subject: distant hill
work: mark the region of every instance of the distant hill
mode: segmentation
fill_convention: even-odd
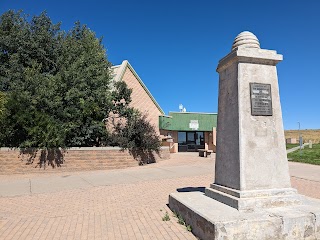
[[[304,130],[300,130],[300,132],[303,138],[304,142],[309,142],[307,141],[312,140],[313,143],[320,143],[320,129],[306,129]],[[285,138],[296,138],[298,141],[299,137],[299,131],[297,130],[285,130]]]

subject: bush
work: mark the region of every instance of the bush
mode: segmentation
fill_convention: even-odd
[[[159,154],[161,144],[159,136],[154,128],[147,119],[147,115],[143,114],[138,111],[134,109],[129,109],[126,113],[125,121],[118,121],[114,127],[114,131],[111,137],[113,144],[121,147],[124,149],[128,149],[133,156],[140,161],[140,164],[155,162],[154,153]],[[127,113],[130,112],[130,114]]]

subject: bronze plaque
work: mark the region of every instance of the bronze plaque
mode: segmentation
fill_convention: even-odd
[[[254,116],[272,116],[272,105],[271,84],[251,83],[250,82],[251,106],[251,114]]]

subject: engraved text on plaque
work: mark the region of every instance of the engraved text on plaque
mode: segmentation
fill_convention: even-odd
[[[272,104],[271,89],[271,85],[269,84],[254,83],[250,83],[251,105],[251,114],[254,116],[272,116]]]

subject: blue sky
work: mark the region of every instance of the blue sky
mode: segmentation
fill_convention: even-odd
[[[234,38],[241,32],[245,30],[251,31],[258,37],[262,48],[275,50],[284,56],[284,61],[278,64],[278,73],[284,124],[284,129],[297,129],[299,120],[302,129],[320,129],[320,79],[319,75],[320,67],[320,1],[315,0],[299,1],[295,0],[235,1],[215,1],[205,0],[193,1],[183,0],[169,1],[165,0],[161,1],[108,1],[42,0],[0,0],[0,14],[10,9],[18,10],[22,8],[26,14],[37,15],[46,10],[54,23],[61,22],[63,30],[69,30],[77,20],[86,25],[95,32],[98,37],[103,36],[103,43],[107,50],[108,58],[115,66],[127,59],[131,64],[165,112],[177,111],[180,103],[186,107],[187,111],[198,112],[217,112],[218,103],[218,75],[215,71],[219,60],[230,52]]]

